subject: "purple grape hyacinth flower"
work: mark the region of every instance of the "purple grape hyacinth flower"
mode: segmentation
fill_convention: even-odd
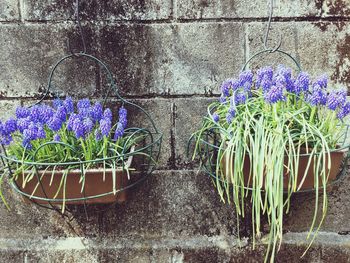
[[[68,131],[72,131],[73,129],[73,125],[75,120],[78,119],[79,119],[79,118],[78,114],[72,113],[69,117],[69,118],[67,122],[67,129]]]
[[[42,124],[38,123],[36,124],[37,128],[36,126],[37,136],[36,135],[37,139],[42,139],[46,138],[46,133]]]
[[[250,90],[250,89],[252,85],[253,77],[253,73],[249,70],[247,70],[240,73],[239,78],[239,82],[238,80],[239,86],[240,87],[242,87],[246,89]]]
[[[31,122],[27,129],[26,128],[23,132],[23,136],[25,140],[31,141],[37,139],[37,129],[38,131],[37,127],[34,122]]]
[[[127,110],[122,106],[119,110],[119,121],[122,125],[124,130],[127,126]]]
[[[31,121],[38,122],[40,121],[41,110],[41,106],[37,105],[33,106],[30,110],[30,115]]]
[[[339,107],[343,106],[346,100],[346,94],[347,94],[345,89],[340,90],[332,91],[331,91],[328,96],[327,99],[327,105],[329,109],[334,111],[335,110]]]
[[[89,134],[92,130],[94,125],[93,121],[89,118],[87,118],[83,120],[84,132],[85,134]]]
[[[294,93],[298,95],[303,92],[305,92],[309,90],[310,81],[310,77],[309,77],[308,73],[304,72],[300,72],[296,79],[294,83]]]
[[[85,136],[85,129],[82,121],[78,118],[76,118],[73,123],[73,125],[72,129],[74,132],[75,136],[77,139],[82,138],[86,137]]]
[[[11,135],[2,135],[1,138],[1,142],[3,145],[7,145],[12,144],[10,143],[14,140],[13,139]]]
[[[220,118],[218,114],[217,113],[213,113],[212,116],[213,121],[216,123],[218,123]]]
[[[247,95],[243,92],[236,92],[235,97],[234,95],[235,105],[243,104],[245,103],[247,99]]]
[[[61,140],[61,137],[57,132],[53,137],[53,141],[58,142],[62,141]]]
[[[226,97],[222,96],[220,96],[219,101],[219,102],[223,104],[224,103],[226,102]]]
[[[59,119],[63,122],[66,121],[67,115],[66,108],[63,106],[59,106],[57,109],[57,110],[54,116],[55,117]]]
[[[290,68],[287,68],[282,65],[279,65],[277,71],[276,75],[274,76],[273,81],[274,86],[285,87],[288,92],[294,92],[294,82],[292,79],[292,72]]]
[[[63,101],[63,105],[66,110],[67,113],[73,113],[74,111],[74,105],[73,101],[71,97],[65,97],[67,98]]]
[[[269,104],[273,104],[278,102],[279,101],[285,101],[286,97],[283,94],[283,89],[282,87],[278,85],[273,85],[268,92],[264,95],[265,101],[269,103]]]
[[[85,98],[86,99],[82,99],[77,102],[77,106],[78,110],[85,109],[86,109],[90,108],[91,104],[89,99]]]
[[[54,114],[54,111],[50,106],[46,105],[41,105],[39,111],[39,116],[37,120],[42,124],[46,124],[51,118]]]
[[[233,117],[237,116],[236,115],[236,111],[235,108],[231,107],[230,107],[228,111],[229,114]]]
[[[262,87],[264,91],[263,83],[265,87],[266,88],[270,88],[270,87],[272,83],[273,75],[273,68],[270,66],[262,68],[260,68],[257,72],[257,76],[255,84],[257,88],[258,88]]]
[[[94,122],[99,122],[101,119],[103,115],[103,111],[102,104],[98,102],[96,102],[90,109],[90,116]]]
[[[124,128],[122,123],[118,122],[117,125],[114,135],[114,136],[113,140],[116,141],[123,136],[124,132]]]
[[[5,129],[4,125],[0,120],[0,140],[1,144],[5,145],[9,145],[12,141],[12,137],[11,134],[7,134],[5,131]]]
[[[102,139],[102,135],[100,130],[96,129],[95,132],[95,137],[96,141],[100,141]]]
[[[230,95],[231,84],[231,80],[226,80],[222,83],[221,88],[221,90],[222,96],[227,97]]]
[[[55,100],[54,98],[53,105],[54,109],[56,109],[60,106],[63,106],[63,103],[61,99],[60,98],[56,98]]]
[[[30,110],[28,108],[19,106],[19,107],[16,108],[16,115],[17,119],[21,118],[25,118],[29,116],[30,114]]]
[[[102,135],[104,136],[108,136],[111,129],[111,121],[109,119],[105,118],[103,118],[100,122],[100,130]]]
[[[30,117],[25,117],[27,118],[21,118],[17,119],[17,125],[18,129],[22,134],[24,130],[29,126],[30,122]]]
[[[337,114],[337,118],[341,120],[343,120],[346,116],[350,114],[350,102],[346,102],[339,110]]]
[[[108,120],[112,121],[113,115],[112,116],[112,111],[108,108],[104,110],[103,117],[104,119],[108,119]]]
[[[229,113],[227,113],[226,118],[227,123],[230,124],[232,121],[234,117],[235,116],[233,116]]]
[[[51,130],[56,132],[57,131],[61,129],[62,125],[62,120],[59,118],[55,116],[51,118],[47,124],[48,126]]]
[[[313,84],[313,86],[314,86],[318,85],[320,88],[325,89],[327,88],[328,82],[328,78],[326,74],[319,76],[315,81]]]
[[[9,135],[17,130],[17,121],[13,118],[11,118],[7,120],[4,124],[4,134],[5,134]]]
[[[24,138],[22,144],[22,145],[24,148],[29,150],[33,148],[32,147],[31,140]]]
[[[327,96],[324,90],[318,85],[314,85],[312,88],[311,95],[310,93],[307,97],[307,101],[308,101],[310,105],[314,106],[321,105],[326,105],[327,101]]]

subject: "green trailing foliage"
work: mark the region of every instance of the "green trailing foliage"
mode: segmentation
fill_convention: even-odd
[[[253,234],[253,248],[256,243],[256,238],[262,238],[261,221],[263,216],[268,218],[269,232],[266,240],[268,245],[265,261],[273,262],[282,241],[284,215],[289,212],[292,194],[300,190],[308,174],[314,174],[315,209],[308,236],[310,247],[318,232],[327,212],[327,186],[329,173],[331,166],[330,158],[333,151],[337,151],[338,144],[344,133],[345,119],[350,111],[350,103],[346,101],[346,90],[328,90],[325,75],[311,82],[307,73],[302,72],[294,79],[290,69],[280,66],[274,73],[271,67],[259,69],[255,77],[251,71],[242,72],[238,78],[225,81],[222,86],[222,94],[219,101],[213,103],[208,106],[208,115],[204,118],[201,128],[192,135],[195,140],[195,150],[192,158],[199,156],[206,170],[213,175],[216,188],[223,202],[233,203],[238,216],[245,217],[245,203],[250,202],[252,209],[251,213]],[[307,169],[301,173],[298,169],[301,158],[307,158]],[[321,199],[321,207],[317,206]],[[318,222],[319,212],[322,213]]]

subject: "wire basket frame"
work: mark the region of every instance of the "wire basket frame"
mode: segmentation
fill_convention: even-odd
[[[187,149],[187,154],[189,155],[191,146],[193,141],[199,141],[197,155],[201,164],[201,166],[206,174],[215,179],[215,182],[224,185],[222,186],[229,184],[229,182],[218,177],[216,173],[217,159],[219,150],[222,143],[220,136],[220,128],[213,128],[202,133],[200,138],[197,138],[195,134],[191,136],[188,142]],[[339,147],[330,151],[332,152],[344,150],[348,150],[347,154],[343,161],[343,164],[335,180],[334,180],[326,185],[330,186],[341,180],[347,174],[346,167],[350,158],[350,144],[347,140],[350,135],[349,129],[350,125],[345,125],[345,129],[343,135],[343,139]],[[292,55],[286,52],[279,49],[280,43],[277,48],[274,49],[266,48],[252,55],[246,62],[242,68],[242,71],[246,70],[251,62],[256,59],[265,54],[277,53],[290,59],[296,66],[298,71],[302,71],[300,64]],[[208,109],[207,119],[211,117],[215,111],[215,107]],[[300,189],[297,193],[308,192],[312,192],[316,189]],[[249,190],[253,189],[245,185],[244,189]],[[309,154],[299,154],[299,156],[309,156]],[[323,189],[320,186],[319,189]]]
[[[10,180],[10,184],[15,191],[24,197],[40,206],[58,211],[64,211],[66,204],[77,202],[82,202],[84,206],[84,210],[87,215],[86,207],[89,201],[106,196],[119,194],[138,185],[150,176],[155,169],[160,153],[162,138],[162,134],[158,129],[150,114],[142,107],[124,98],[120,95],[112,74],[105,63],[94,56],[82,52],[69,54],[63,57],[54,65],[49,75],[47,89],[41,98],[33,106],[41,103],[49,96],[53,78],[55,72],[59,66],[69,59],[83,58],[97,63],[106,74],[109,83],[109,87],[108,91],[103,98],[103,107],[113,92],[116,97],[118,102],[134,115],[138,114],[142,114],[144,120],[148,121],[146,127],[132,127],[125,129],[126,140],[123,146],[121,153],[113,156],[91,160],[83,160],[64,162],[38,162],[35,157],[40,150],[51,145],[59,145],[73,152],[77,150],[72,146],[62,142],[51,141],[43,144],[35,151],[33,160],[20,160],[15,157],[8,154],[4,145],[1,145],[0,158],[3,167],[2,172],[8,175]],[[55,167],[59,166],[62,169],[66,168],[70,170],[74,168],[80,171],[80,175],[85,179],[85,174],[84,167],[88,164],[97,167],[113,162],[115,164],[120,165],[120,171],[125,172],[128,167],[124,167],[127,161],[131,162],[132,158],[136,172],[133,172],[129,182],[123,182],[123,176],[121,179],[121,186],[114,190],[96,195],[86,195],[84,185],[82,187],[82,197],[76,198],[53,198],[48,195],[40,176],[40,171],[49,167]],[[45,196],[37,196],[35,193],[29,194],[23,191],[14,177],[15,169],[17,165],[30,165],[34,167],[34,176],[38,183],[37,187]],[[131,150],[126,147],[131,140],[137,136],[142,136],[142,142],[139,142],[137,146]]]
[[[220,136],[220,132],[219,128],[215,128],[207,131],[201,134],[201,138],[198,138],[194,135],[189,140],[187,152],[190,153],[190,148],[192,141],[196,141],[199,139],[199,144],[197,150],[197,155],[199,159],[202,169],[208,176],[214,179],[214,182],[224,185],[230,184],[231,183],[217,176],[216,172],[217,168],[217,161],[218,155],[222,142]],[[347,166],[350,159],[350,144],[346,140],[350,134],[350,125],[346,125],[344,132],[344,137],[341,144],[339,148],[331,150],[330,152],[335,152],[344,150],[348,151],[344,159],[340,170],[335,180],[328,182],[327,187],[335,184],[343,179],[347,174]],[[313,192],[316,190],[314,188],[310,189],[301,189],[294,193]],[[298,155],[301,157],[304,156],[306,157],[311,155],[303,153]],[[248,186],[244,186],[244,189],[249,190],[254,190]],[[320,187],[317,189],[321,189],[324,187]],[[288,190],[283,192],[288,193]]]

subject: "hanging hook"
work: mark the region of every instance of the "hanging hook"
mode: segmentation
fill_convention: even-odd
[[[86,53],[86,47],[85,38],[81,24],[80,18],[79,1],[80,0],[76,0],[74,10],[74,15],[77,23],[77,27],[78,27],[81,39],[81,42],[83,46],[83,50],[79,52],[78,53],[73,51],[70,44],[70,40],[68,38],[67,41],[67,47],[71,54],[75,56],[79,56],[79,53]]]
[[[270,0],[269,16],[267,29],[265,34],[264,43],[265,50],[270,50],[270,53],[276,52],[281,46],[282,42],[282,35],[280,32],[280,37],[279,42],[275,48],[269,48],[267,44],[268,40],[269,33],[270,33],[272,17],[273,13],[273,0]]]

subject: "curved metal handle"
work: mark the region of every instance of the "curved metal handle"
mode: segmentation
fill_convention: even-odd
[[[76,53],[74,54],[67,55],[63,57],[58,61],[56,63],[50,72],[49,76],[46,90],[42,97],[36,104],[40,103],[47,97],[50,92],[50,91],[52,84],[53,76],[55,72],[59,65],[64,63],[67,60],[71,58],[85,58],[91,60],[95,62],[106,72],[108,81],[109,81],[110,85],[109,89],[105,95],[103,101],[104,105],[110,93],[111,89],[115,89],[114,90],[118,98],[122,100],[124,102],[125,100],[120,95],[117,88],[111,72],[108,68],[105,63],[104,63],[99,59],[94,56],[84,53]]]
[[[299,62],[298,63],[297,59],[293,57],[293,56],[286,52],[278,49],[276,50],[269,49],[267,50],[263,50],[258,52],[253,55],[247,60],[242,68],[242,71],[246,70],[247,67],[252,60],[266,53],[269,54],[274,53],[276,52],[286,56],[292,60],[295,64],[300,72],[302,69]]]
[[[52,69],[49,75],[46,92],[45,93],[40,100],[36,103],[34,104],[38,104],[40,103],[46,98],[50,91],[51,86],[54,73],[60,64],[61,64],[68,59],[73,58],[82,58],[80,57],[86,58],[98,63],[101,68],[106,72],[108,81],[109,81],[110,85],[110,86],[107,92],[104,97],[103,102],[104,106],[111,92],[113,89],[118,99],[124,104],[128,104],[138,109],[144,113],[147,117],[156,133],[160,133],[159,132],[153,120],[147,111],[140,106],[129,101],[122,97],[119,93],[118,88],[115,82],[112,74],[106,64],[96,57],[85,53],[76,53],[78,54],[73,54],[67,55],[62,58],[57,62],[56,63]]]

